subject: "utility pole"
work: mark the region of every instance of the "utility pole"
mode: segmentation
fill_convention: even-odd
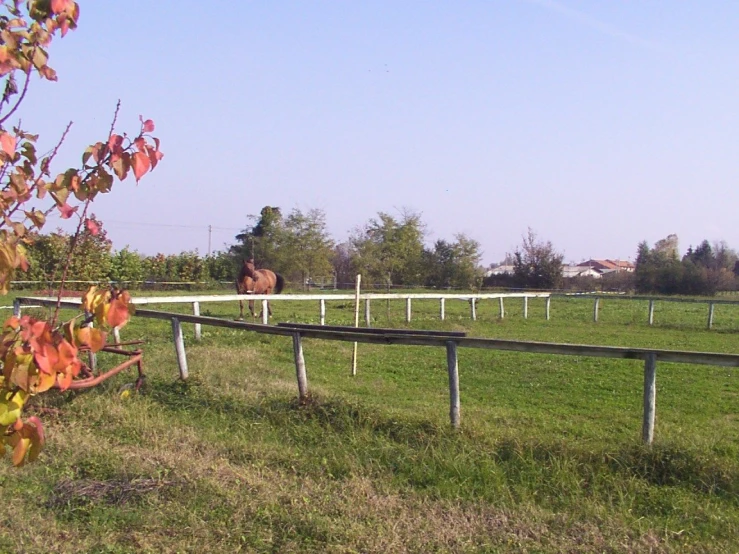
[[[208,225],[208,254],[206,255],[210,256],[211,252],[211,247],[212,229],[212,225]]]

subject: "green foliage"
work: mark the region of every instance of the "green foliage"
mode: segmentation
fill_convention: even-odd
[[[399,220],[386,213],[380,212],[377,219],[371,219],[363,228],[356,231],[350,239],[353,251],[353,262],[355,271],[364,275],[367,283],[382,283],[388,285],[418,285],[423,283],[423,260],[425,228],[420,215],[406,210]]]
[[[562,277],[562,264],[564,256],[556,251],[550,241],[544,242],[537,241],[536,234],[530,227],[520,247],[514,252],[514,281],[517,286],[523,288],[546,289],[555,289],[561,287]]]
[[[479,288],[482,280],[482,272],[479,266],[481,255],[479,243],[463,234],[457,234],[455,242],[450,243],[442,239],[436,241],[433,250],[424,250],[424,263],[426,275],[426,285],[439,288],[461,288],[468,289]]]
[[[136,252],[129,250],[127,245],[125,248],[116,252],[112,255],[109,276],[110,280],[118,283],[137,284],[143,280],[144,274],[144,266],[142,256]]]
[[[737,254],[722,242],[712,247],[706,239],[694,250],[691,246],[681,260],[678,256],[677,235],[671,235],[665,239],[661,239],[652,249],[644,240],[638,246],[635,275],[636,287],[637,292],[646,293],[694,295],[714,295],[717,291],[734,290],[737,286],[737,278],[733,271],[737,258]]]

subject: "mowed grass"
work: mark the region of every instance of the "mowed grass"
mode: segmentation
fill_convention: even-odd
[[[134,377],[129,371],[88,392],[45,395],[32,410],[45,420],[49,440],[39,462],[19,469],[0,465],[0,485],[6,509],[0,512],[0,552],[476,552],[727,552],[739,550],[739,373],[735,368],[659,363],[657,370],[656,443],[650,448],[640,445],[643,368],[637,361],[460,349],[462,428],[450,429],[446,357],[444,348],[358,345],[358,375],[350,376],[352,344],[305,339],[304,346],[311,399],[299,405],[290,339],[204,326],[202,342],[194,343],[192,325],[185,325],[190,380],[179,382],[170,326],[165,322],[136,318],[122,331],[123,339],[144,339],[146,383],[141,392],[121,399],[118,389]],[[522,300],[505,300],[506,318],[498,319],[498,300],[478,304],[478,321],[470,322],[468,302],[446,301],[446,320],[440,323],[438,301],[413,301],[413,322],[405,323],[405,302],[371,302],[373,327],[462,330],[473,336],[737,353],[739,334],[739,306],[716,306],[713,331],[706,330],[707,306],[657,302],[654,327],[647,326],[647,302],[602,299],[598,323],[593,323],[593,299],[554,298],[549,321],[544,320],[544,300],[529,300],[528,319],[522,319]],[[300,303],[273,302],[274,321],[318,323],[318,301]],[[327,324],[353,324],[352,302],[327,302]],[[237,303],[201,304],[202,314],[232,319],[239,313]],[[150,307],[189,313],[190,305],[161,305]],[[99,356],[104,368],[120,361],[111,355]]]

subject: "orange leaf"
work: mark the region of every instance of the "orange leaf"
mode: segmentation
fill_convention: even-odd
[[[51,0],[51,11],[55,14],[59,14],[66,11],[74,6],[74,0]]]
[[[60,212],[60,217],[63,219],[68,219],[77,211],[78,207],[72,207],[65,202],[63,205],[59,205],[58,208]]]
[[[0,146],[7,155],[12,157],[15,153],[16,143],[16,137],[6,132],[3,132],[0,136]]]
[[[13,451],[12,461],[15,466],[19,466],[23,465],[25,456],[31,443],[31,440],[27,438],[18,438]]]
[[[68,389],[72,382],[72,372],[61,372],[57,374],[57,382],[60,390],[64,391]]]
[[[139,181],[144,174],[150,169],[151,163],[149,157],[143,152],[135,152],[132,157],[132,166],[136,180]]]
[[[129,316],[129,311],[127,303],[121,299],[116,299],[111,302],[106,319],[109,326],[121,328],[128,322]]]
[[[98,235],[100,231],[99,227],[96,221],[90,218],[86,219],[85,224],[90,233],[94,236]]]

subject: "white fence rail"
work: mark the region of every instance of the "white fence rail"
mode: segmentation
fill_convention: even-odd
[[[312,325],[283,323],[278,326],[234,321],[211,317],[139,309],[135,316],[170,321],[172,326],[175,349],[181,378],[186,379],[189,373],[181,323],[185,322],[197,325],[208,325],[292,337],[292,341],[299,395],[303,400],[308,393],[307,372],[303,353],[302,338],[391,345],[433,346],[445,348],[448,368],[450,408],[450,420],[453,427],[459,427],[461,420],[457,348],[477,348],[512,351],[541,354],[615,358],[639,360],[644,361],[644,372],[642,436],[643,443],[649,444],[653,443],[656,408],[656,370],[658,362],[684,363],[730,367],[739,367],[739,354],[733,354],[655,349],[539,342],[466,337],[458,333],[385,329],[369,329],[346,327],[329,327]],[[62,306],[73,308],[79,306],[78,302],[62,302]],[[41,302],[54,305],[57,301],[46,300]],[[19,315],[21,303],[16,303]],[[39,298],[25,300],[39,302]]]

